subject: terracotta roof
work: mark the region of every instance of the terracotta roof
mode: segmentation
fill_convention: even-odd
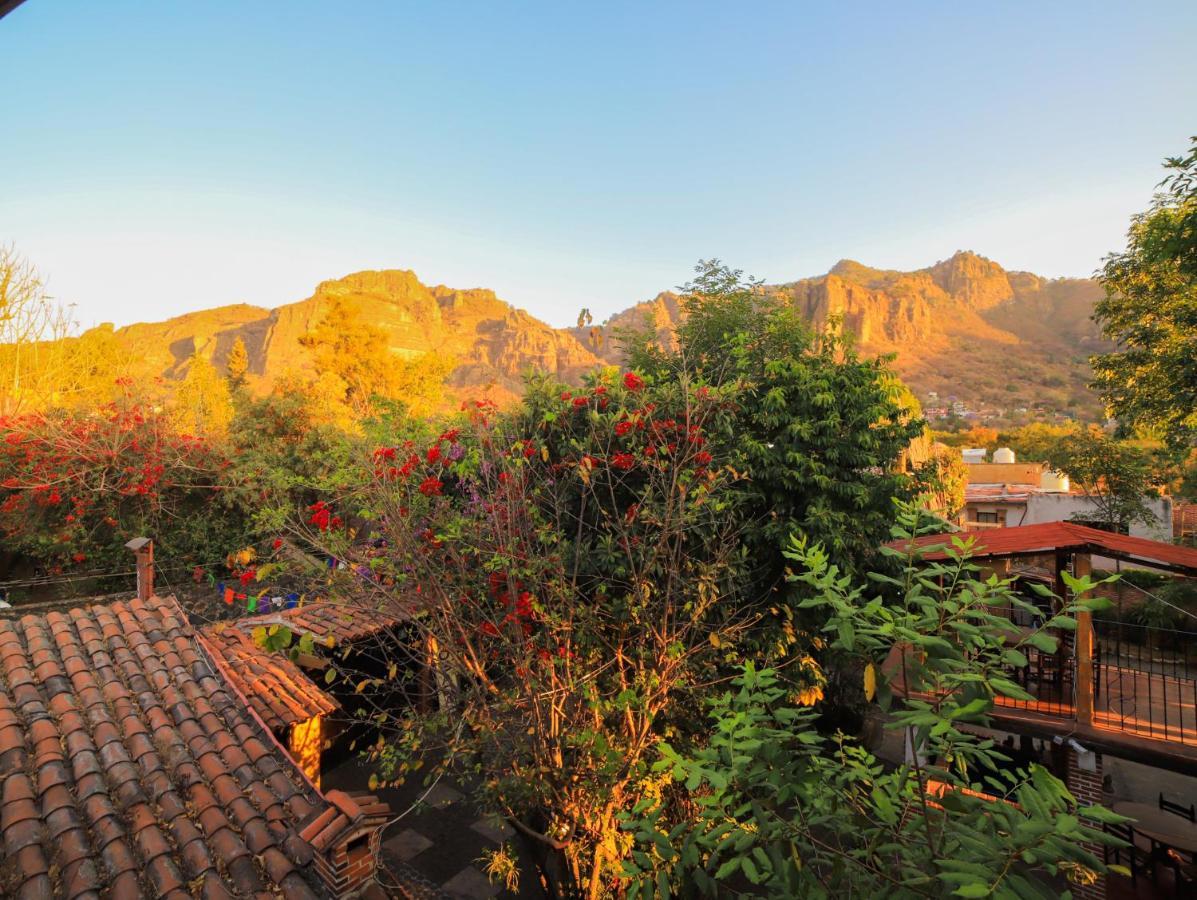
[[[325,895],[307,869],[313,850],[299,834],[331,806],[289,761],[255,716],[218,677],[197,644],[194,631],[173,598],[119,602],[0,621],[0,846],[7,864],[0,873],[0,895],[11,897],[192,897],[226,897],[266,893],[306,899]]]
[[[332,636],[337,644],[354,642],[378,635],[406,621],[407,616],[400,612],[384,612],[363,607],[338,604],[327,600],[293,608],[238,620],[237,626],[246,632],[261,625],[285,624],[294,632],[301,634],[308,633],[319,643]]]
[[[273,730],[278,731],[320,715],[328,714],[338,708],[337,702],[314,684],[310,678],[284,654],[271,652],[258,647],[251,636],[226,622],[201,629],[201,639],[221,669],[221,674],[243,694],[266,725]]]
[[[1037,486],[1018,484],[970,484],[965,486],[965,502],[972,502],[990,500],[1002,500],[1024,502],[1033,494],[1038,492]]]
[[[1112,533],[1071,522],[1049,523],[922,536],[913,542],[917,546],[951,545],[953,539],[974,540],[970,556],[975,559],[1033,555],[1061,552],[1088,552],[1130,560],[1191,575],[1197,575],[1197,549],[1136,537]],[[945,550],[924,554],[926,559],[944,559]],[[904,540],[888,544],[897,549],[904,549],[909,545]]]

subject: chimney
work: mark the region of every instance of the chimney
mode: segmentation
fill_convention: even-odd
[[[153,596],[154,588],[153,541],[145,537],[138,537],[128,542],[125,546],[135,554],[136,561],[137,591],[138,598],[144,601]]]

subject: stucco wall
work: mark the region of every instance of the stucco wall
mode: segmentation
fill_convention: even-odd
[[[1096,504],[1084,494],[1036,493],[1028,498],[1026,516],[1020,523],[1016,515],[1008,516],[1007,525],[1027,525],[1069,520],[1078,517],[1096,515]],[[1136,522],[1130,528],[1130,535],[1171,543],[1172,533],[1172,514],[1170,497],[1145,498],[1155,520],[1147,524]]]

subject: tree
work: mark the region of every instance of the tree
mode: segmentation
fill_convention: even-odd
[[[647,753],[661,734],[687,721],[699,695],[758,615],[739,601],[745,568],[733,475],[707,437],[725,427],[732,391],[676,381],[652,386],[634,372],[592,379],[581,391],[543,379],[533,382],[523,405],[500,415],[485,400],[469,405],[466,418],[425,443],[380,448],[374,455],[374,480],[355,503],[313,505],[308,519],[328,550],[352,566],[333,593],[367,603],[403,604],[418,593],[421,611],[413,620],[417,641],[434,659],[441,710],[423,715],[388,708],[385,726],[395,723],[377,757],[382,779],[392,779],[424,758],[425,747],[445,750],[447,763],[478,775],[481,802],[511,820],[543,853],[542,870],[559,895],[599,897],[618,875],[628,848],[616,816],[638,800],[647,774]],[[365,520],[351,542],[348,522]]]
[[[1094,511],[1075,514],[1073,518],[1095,523],[1100,527],[1124,533],[1135,523],[1151,524],[1157,521],[1145,499],[1152,492],[1150,459],[1142,449],[1111,437],[1096,425],[1076,431],[1061,440],[1048,459],[1054,468],[1067,475],[1072,483],[1083,490],[1094,505]]]
[[[1058,630],[1075,628],[1076,603],[1028,635],[995,612],[1002,607],[1036,611],[1013,591],[1011,580],[979,580],[964,543],[953,544],[946,562],[926,565],[913,552],[887,551],[900,564],[900,578],[878,577],[898,587],[900,602],[893,606],[843,573],[821,549],[798,540],[787,553],[812,595],[805,603],[828,612],[823,630],[841,665],[856,665],[867,696],[892,714],[886,728],[913,731],[913,759],[890,770],[848,735],[821,736],[815,728],[815,713],[788,700],[784,673],[747,664],[732,689],[711,700],[706,741],[658,741],[653,771],[667,779],[623,820],[636,845],[626,866],[635,896],[916,897],[1051,898],[1060,894],[1047,879],[1062,875],[1079,884],[1089,883],[1107,867],[1084,844],[1111,843],[1099,825],[1124,819],[1098,807],[1079,807],[1061,782],[1039,766],[1016,772],[1002,771],[1008,760],[991,741],[967,730],[968,724],[986,725],[995,697],[1030,698],[1009,676],[1009,667],[1025,666],[1027,647],[1053,652]],[[893,535],[901,541],[939,526],[909,508],[900,513]],[[1066,575],[1070,589],[1080,595],[1094,584]],[[894,681],[901,684],[906,699],[894,707]]]
[[[201,436],[217,437],[226,435],[233,413],[229,382],[220,376],[216,369],[208,359],[197,352],[189,360],[188,370],[172,398],[175,422],[183,433]]]
[[[324,420],[306,392],[283,389],[260,399],[245,398],[238,406],[230,428],[229,446],[231,462],[230,481],[237,506],[242,507],[255,535],[279,534],[299,511],[318,501],[344,497],[360,486],[369,471],[359,461],[365,450],[357,438],[343,428]]]
[[[245,387],[249,364],[248,353],[243,339],[238,335],[231,348],[226,363],[226,376],[230,388],[235,392]]]
[[[1058,425],[1037,422],[1024,425],[998,434],[997,445],[1011,448],[1016,454],[1018,459],[1028,462],[1046,462],[1058,452],[1061,442],[1075,434],[1079,428],[1076,424]]]
[[[360,424],[362,420],[374,417],[380,412],[378,398],[403,401],[416,414],[427,414],[440,406],[443,400],[444,381],[456,364],[450,354],[427,353],[411,359],[403,359],[391,351],[385,331],[363,320],[358,310],[341,298],[335,298],[315,329],[300,337],[300,344],[311,351],[316,370],[316,385],[319,394],[344,407],[348,415],[343,416],[330,409],[330,417]]]
[[[385,332],[376,326],[363,321],[358,311],[342,298],[335,298],[315,328],[300,337],[299,343],[311,351],[318,377],[330,373],[344,383],[343,403],[357,416],[368,416],[373,412],[372,397],[376,395],[388,396],[394,358],[390,351]]]
[[[1095,319],[1101,324],[1104,336],[1116,343],[1116,351],[1092,358],[1096,388],[1123,428],[1156,430],[1173,448],[1191,447],[1197,438],[1197,333],[1197,136],[1186,156],[1167,159],[1164,166],[1169,172],[1148,211],[1133,218],[1125,251],[1107,256],[1099,276],[1107,295],[1096,307]]]
[[[11,415],[44,405],[46,397],[54,390],[53,376],[57,374],[60,349],[55,342],[69,334],[75,328],[67,309],[53,300],[46,291],[44,282],[32,264],[10,246],[0,245],[0,402],[0,413]]]
[[[846,570],[866,571],[891,523],[893,498],[910,498],[918,487],[901,464],[910,443],[924,432],[920,415],[903,401],[909,393],[892,373],[887,359],[861,359],[833,321],[825,332],[814,333],[795,310],[762,291],[758,282],[714,260],[698,263],[695,280],[681,288],[685,321],[677,328],[676,349],[663,349],[651,333],[627,338],[630,363],[655,381],[684,380],[732,389],[731,412],[722,431],[709,437],[727,453],[728,463],[745,477],[738,487],[744,497],[748,548],[758,567],[752,594],[771,605],[777,592],[788,593],[780,554],[795,534],[805,534],[832,550]]]

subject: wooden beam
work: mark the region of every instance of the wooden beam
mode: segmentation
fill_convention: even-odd
[[[1094,688],[1093,665],[1094,636],[1092,614],[1086,610],[1077,614],[1077,625],[1075,637],[1076,673],[1075,685],[1077,722],[1085,726],[1092,726],[1094,719]],[[1074,556],[1073,566],[1075,577],[1079,578],[1089,575],[1091,571],[1091,556],[1079,553]]]

